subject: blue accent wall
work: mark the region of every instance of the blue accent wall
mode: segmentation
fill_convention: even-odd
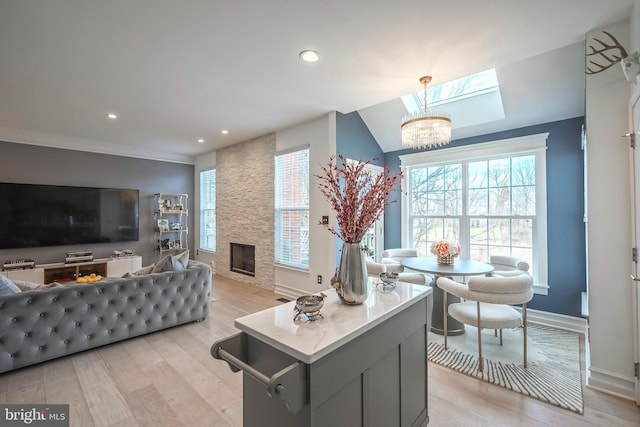
[[[346,158],[354,160],[366,161],[370,160],[373,165],[384,166],[384,154],[377,142],[357,112],[346,114],[336,113],[336,150],[338,154],[342,154]],[[379,160],[372,160],[377,158]]]
[[[549,291],[547,296],[536,294],[528,306],[534,309],[573,316],[581,316],[581,292],[586,291],[586,253],[585,232],[583,220],[584,208],[584,175],[583,152],[581,148],[581,129],[584,122],[584,116],[570,119],[453,141],[446,147],[460,146],[549,132],[547,143],[547,228],[548,250],[548,277]],[[401,247],[401,207],[399,202],[389,206],[385,212],[385,244],[387,248]],[[414,152],[414,150],[400,150],[384,154],[384,165],[393,173],[400,171],[400,160],[397,156]],[[398,190],[389,198],[400,200],[400,194]]]

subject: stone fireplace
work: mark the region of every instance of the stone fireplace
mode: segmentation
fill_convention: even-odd
[[[255,277],[255,247],[256,246],[230,242],[230,270],[234,272],[244,274],[250,276]]]
[[[215,262],[217,274],[235,280],[270,290],[275,289],[274,235],[275,237],[274,192],[275,162],[275,134],[270,134],[252,140],[230,146],[216,152],[216,224],[217,228]],[[249,244],[254,246],[253,265],[243,255],[238,259],[232,252],[232,243],[241,244]],[[232,259],[241,263],[236,271],[232,266],[228,267]],[[253,274],[245,273],[252,270]]]

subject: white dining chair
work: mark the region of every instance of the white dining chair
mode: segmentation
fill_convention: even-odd
[[[502,329],[523,326],[524,346],[523,351],[524,367],[527,368],[527,330],[526,313],[527,303],[533,298],[533,280],[531,276],[526,274],[509,277],[495,276],[490,277],[476,276],[470,277],[465,285],[445,277],[438,277],[437,286],[443,290],[444,343],[445,351],[448,347],[447,338],[447,314],[460,322],[477,327],[478,353],[478,370],[483,372],[483,362],[481,332],[483,328],[500,330],[500,345],[504,344],[503,339]],[[447,293],[451,293],[465,300],[464,302],[453,303],[446,307]],[[509,304],[523,304],[521,313]]]

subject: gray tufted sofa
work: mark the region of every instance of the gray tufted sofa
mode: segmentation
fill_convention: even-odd
[[[0,297],[0,373],[23,367],[189,322],[203,320],[208,314],[211,291],[212,276],[210,267],[206,264],[190,260],[186,269],[124,278],[110,278],[94,283],[52,288],[44,291],[31,291]]]

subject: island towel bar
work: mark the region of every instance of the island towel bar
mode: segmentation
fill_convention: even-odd
[[[243,371],[256,380],[266,386],[268,396],[284,401],[288,411],[295,414],[307,404],[306,385],[306,365],[299,361],[290,364],[270,377],[254,368],[245,362],[246,357],[247,335],[241,332],[215,342],[211,348],[211,355],[216,359],[225,361],[233,372]]]

